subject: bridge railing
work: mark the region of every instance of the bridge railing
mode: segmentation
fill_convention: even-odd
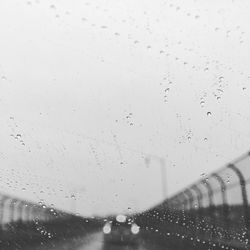
[[[248,153],[233,162],[225,166],[218,171],[206,176],[190,186],[186,188],[169,199],[165,201],[164,206],[179,213],[185,212],[185,216],[187,216],[190,228],[194,228],[193,232],[200,237],[213,239],[215,241],[226,242],[232,245],[237,245],[241,244],[249,245],[250,227],[250,213],[249,209],[250,193],[250,154]]]
[[[58,239],[65,239],[69,237],[74,237],[85,233],[86,229],[95,229],[96,227],[95,223],[88,219],[68,213],[62,211],[46,205],[40,202],[34,203],[17,198],[4,194],[0,194],[0,248],[7,249],[9,245],[17,244],[26,246],[35,242],[43,242]]]
[[[34,220],[45,221],[49,221],[57,219],[68,214],[61,211],[55,209],[51,207],[48,207],[40,202],[37,204],[33,203],[6,195],[0,194],[0,227],[3,231],[9,224],[19,222],[24,223],[33,222]]]
[[[169,243],[171,238],[173,243],[180,242],[184,248],[190,243],[193,250],[196,246],[199,250],[209,245],[209,249],[250,249],[250,153],[247,153],[236,160],[224,166],[217,171],[208,175],[204,176],[199,180],[158,205],[149,210],[137,215],[136,219],[141,226],[152,233],[155,232],[156,236],[160,236],[164,243]],[[165,237],[168,240],[164,241]]]

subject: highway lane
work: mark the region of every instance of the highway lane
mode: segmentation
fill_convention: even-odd
[[[174,250],[172,249],[167,249],[166,247],[158,245],[158,243],[153,241],[148,240],[146,241],[142,239],[138,239],[138,244],[134,245],[130,244],[117,244],[105,243],[103,238],[103,234],[102,232],[98,232],[96,233],[92,233],[81,238],[74,239],[68,240],[61,242],[55,242],[47,244],[36,246],[28,246],[20,249],[27,250],[82,250]]]

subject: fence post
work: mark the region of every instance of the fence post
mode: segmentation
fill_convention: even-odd
[[[247,231],[246,235],[248,244],[248,246],[250,245],[249,228],[250,227],[249,220],[250,217],[248,209],[248,201],[246,187],[246,182],[244,177],[242,173],[235,165],[231,164],[229,164],[228,167],[229,168],[233,170],[236,174],[238,176],[241,188],[242,198],[243,202],[243,206],[245,222],[245,226]]]

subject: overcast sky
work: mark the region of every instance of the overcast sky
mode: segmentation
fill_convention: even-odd
[[[132,0],[50,1],[46,0],[16,1],[1,0],[0,5],[0,126],[0,191],[36,202],[41,201],[59,208],[85,215],[115,212],[132,212],[145,209],[163,200],[160,156],[166,161],[167,194],[171,195],[204,175],[214,170],[248,150],[250,146],[250,68],[249,1],[208,0],[192,1],[183,0],[173,1]],[[145,158],[151,160],[145,165]]]

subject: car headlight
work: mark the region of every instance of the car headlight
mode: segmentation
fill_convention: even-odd
[[[134,224],[132,224],[131,228],[131,232],[134,234],[138,234],[140,230],[140,227],[138,225]]]
[[[121,223],[125,223],[127,218],[125,215],[120,214],[116,216],[116,221]]]
[[[105,224],[103,228],[103,233],[105,234],[109,234],[111,231],[111,225],[109,224]]]

